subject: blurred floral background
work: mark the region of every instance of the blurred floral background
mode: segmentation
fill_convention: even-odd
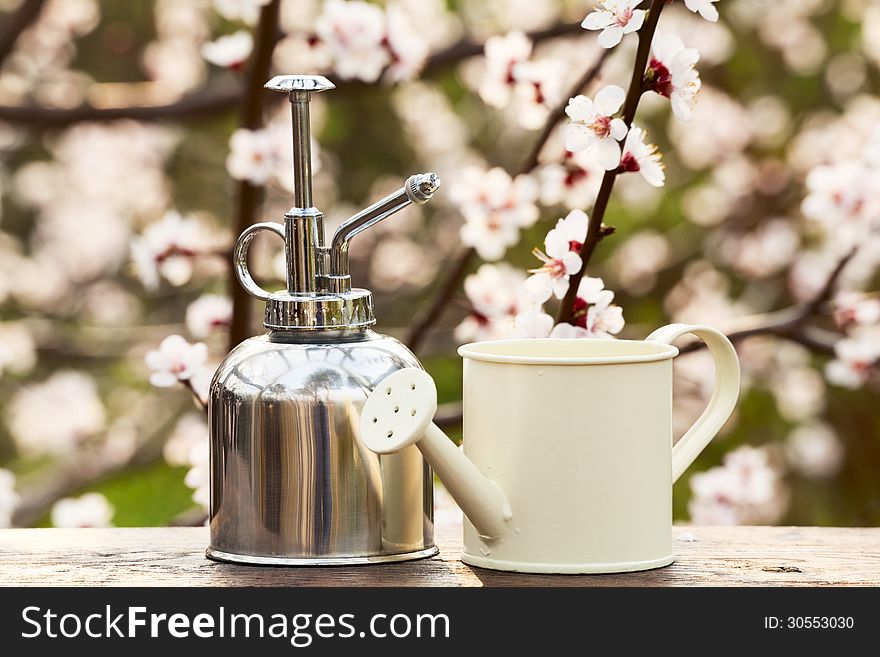
[[[0,0],[0,526],[122,526],[202,523],[207,501],[207,424],[202,402],[211,374],[230,346],[260,331],[261,312],[230,278],[229,253],[234,236],[253,221],[278,220],[292,202],[289,113],[284,97],[261,88],[276,73],[324,73],[338,88],[312,100],[316,205],[327,214],[328,230],[417,171],[437,171],[445,184],[430,205],[411,208],[358,238],[352,248],[354,279],[376,293],[378,329],[408,342],[438,381],[441,423],[458,436],[461,365],[454,349],[462,342],[510,335],[641,338],[668,321],[708,323],[734,339],[745,371],[742,402],[726,428],[675,487],[675,517],[705,524],[880,525],[880,425],[876,364],[880,355],[880,97],[880,2],[873,0],[391,0],[371,3],[358,0]],[[677,436],[699,415],[712,388],[712,362],[698,344],[684,345],[675,367]],[[284,265],[276,241],[257,239],[251,264],[265,286],[279,285]]]

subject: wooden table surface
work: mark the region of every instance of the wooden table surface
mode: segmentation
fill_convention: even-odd
[[[285,568],[242,566],[213,562],[203,557],[208,537],[207,528],[29,529],[0,529],[0,585],[5,586],[508,586],[685,586],[689,585],[746,586],[880,585],[880,528],[750,527],[674,527],[673,533],[676,562],[669,567],[638,573],[611,575],[557,576],[504,573],[466,566],[458,558],[461,544],[458,526],[438,527],[439,557],[401,564],[320,568]]]

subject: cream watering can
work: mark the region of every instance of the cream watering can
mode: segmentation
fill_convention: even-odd
[[[672,485],[727,421],[736,404],[741,379],[735,349],[723,334],[708,326],[673,324],[654,331],[645,341],[586,339],[535,339],[490,341],[463,345],[458,352],[464,358],[463,417],[463,453],[432,421],[437,406],[435,382],[421,369],[401,369],[378,383],[361,413],[360,439],[371,451],[389,455],[415,443],[465,513],[463,562],[499,570],[540,573],[602,573],[644,570],[672,564]],[[715,388],[706,410],[677,443],[672,446],[672,359],[679,351],[670,343],[688,332],[704,340],[715,362]]]

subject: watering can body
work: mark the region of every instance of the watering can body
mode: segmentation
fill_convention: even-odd
[[[493,341],[463,345],[463,453],[429,420],[436,409],[436,388],[424,371],[403,370],[382,381],[365,405],[360,432],[367,447],[379,453],[397,453],[416,444],[465,514],[463,562],[492,569],[539,573],[601,573],[643,570],[672,564],[672,484],[724,425],[735,406],[739,390],[739,364],[729,339],[711,327],[674,324],[653,332],[646,341],[542,339]],[[715,362],[715,388],[705,412],[673,447],[672,435],[672,359],[679,351],[670,343],[687,332],[704,340]]]

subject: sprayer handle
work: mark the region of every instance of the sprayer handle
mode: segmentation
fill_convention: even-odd
[[[264,222],[251,225],[242,232],[236,243],[233,255],[233,264],[238,280],[243,287],[251,296],[264,301],[269,299],[270,293],[256,284],[248,268],[247,257],[250,244],[258,231],[267,230],[276,234],[284,241],[285,237],[284,225],[273,222]]]

